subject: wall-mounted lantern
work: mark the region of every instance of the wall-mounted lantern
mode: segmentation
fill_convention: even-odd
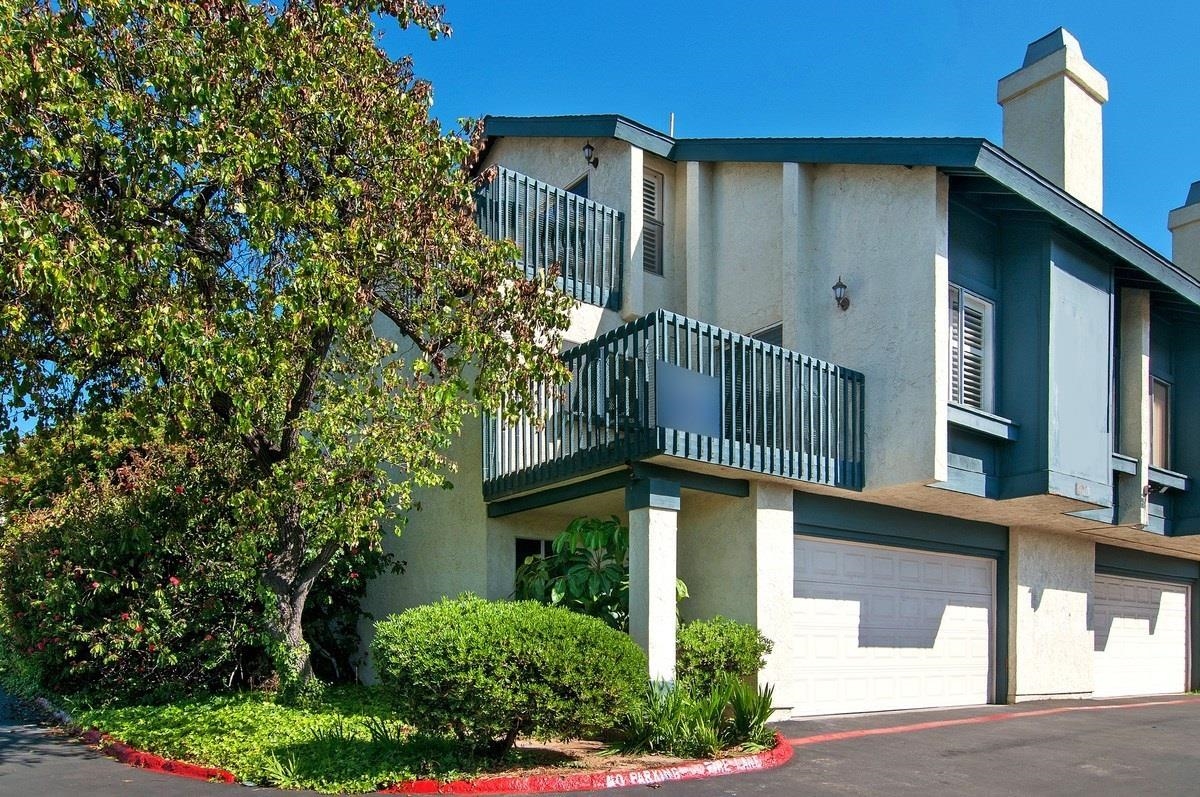
[[[850,305],[850,300],[847,295],[847,287],[840,275],[838,280],[832,287],[836,304],[842,311],[846,311]]]
[[[595,155],[595,148],[589,141],[583,146],[582,150],[587,164],[593,168],[598,167],[599,159]]]

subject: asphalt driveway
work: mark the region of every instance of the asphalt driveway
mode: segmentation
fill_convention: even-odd
[[[788,765],[766,772],[663,785],[655,789],[656,796],[799,795],[806,797],[844,797],[858,795],[983,797],[993,795],[1111,797],[1200,794],[1200,697],[1116,701],[1026,704],[958,710],[868,715],[782,723],[779,730],[795,744],[795,753]],[[210,797],[248,793],[298,794],[199,782],[133,769],[98,755],[79,744],[54,737],[28,719],[0,695],[0,794],[85,797],[148,797],[153,794]],[[626,790],[590,793],[609,797],[644,792],[645,786]]]

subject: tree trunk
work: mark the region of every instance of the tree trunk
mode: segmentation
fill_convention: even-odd
[[[290,589],[282,593],[275,593],[276,607],[279,625],[275,632],[283,648],[284,655],[275,663],[282,671],[278,673],[285,689],[290,685],[302,686],[306,682],[314,678],[311,660],[311,650],[303,635],[302,617],[311,584],[289,585]]]

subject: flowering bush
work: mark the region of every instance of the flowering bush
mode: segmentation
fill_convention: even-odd
[[[262,605],[250,565],[255,550],[235,529],[221,496],[228,485],[223,474],[237,462],[226,453],[201,444],[190,447],[150,447],[127,451],[112,464],[77,474],[62,492],[10,513],[0,539],[0,626],[6,627],[10,644],[27,658],[43,687],[66,692],[92,688],[123,697],[151,697],[260,679],[268,675]]]

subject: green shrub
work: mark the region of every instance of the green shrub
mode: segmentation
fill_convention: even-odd
[[[773,643],[759,632],[754,626],[736,622],[720,616],[707,620],[692,621],[681,626],[677,636],[676,679],[699,692],[709,691],[727,676],[752,682],[765,662],[763,657],[772,650]]]
[[[645,687],[647,664],[644,654],[629,637],[592,618],[533,602],[489,602],[470,595],[409,610],[376,623],[372,655],[383,688],[417,728],[430,732],[453,732],[460,742],[476,752],[496,759],[506,754],[520,733],[562,739],[607,732],[636,705]]]
[[[711,758],[723,751],[735,748],[763,749],[771,745],[774,733],[765,725],[772,711],[773,688],[769,686],[761,690],[736,677],[725,675],[702,689],[684,683],[671,684],[657,683],[651,685],[641,705],[626,718],[619,747],[625,752],[665,754],[689,758]]]
[[[10,515],[0,542],[0,626],[41,687],[61,692],[95,690],[119,698],[174,696],[183,691],[221,687],[265,677],[269,669],[263,646],[263,607],[236,530],[221,499],[230,458],[215,450],[207,461],[193,448],[157,446],[129,450],[113,464],[75,475],[61,493],[21,505],[33,507]]]

